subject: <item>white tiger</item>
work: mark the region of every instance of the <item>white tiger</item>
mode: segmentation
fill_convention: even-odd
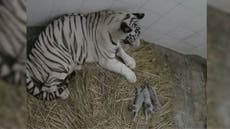
[[[6,81],[15,85],[21,85],[25,84],[25,72],[26,50],[26,0],[0,0],[0,79]]]
[[[26,80],[28,92],[37,98],[43,100],[53,100],[58,98],[65,99],[69,97],[69,91],[67,87],[67,80],[75,70],[81,69],[82,65],[86,62],[98,62],[100,66],[111,71],[125,76],[128,81],[133,83],[136,82],[136,75],[130,68],[135,68],[136,64],[134,59],[127,54],[125,52],[122,48],[120,42],[121,40],[133,46],[138,46],[140,43],[139,37],[140,33],[139,20],[144,17],[144,13],[132,13],[107,10],[105,11],[101,11],[85,14],[72,14],[61,16],[48,25],[44,31],[40,33],[39,37],[27,58],[26,71],[27,80]],[[114,57],[118,56],[122,58],[125,64],[122,63]]]

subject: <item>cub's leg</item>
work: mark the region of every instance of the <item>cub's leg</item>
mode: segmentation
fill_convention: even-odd
[[[127,80],[132,83],[136,82],[136,76],[134,72],[125,65],[117,60],[115,59],[101,59],[100,61],[99,59],[99,64],[104,68],[113,72],[118,73],[126,77]]]
[[[134,59],[135,58],[133,58],[127,54],[121,46],[117,49],[117,51],[116,55],[122,59],[126,65],[132,69],[134,69],[136,67],[136,63]]]
[[[143,91],[142,87],[138,87],[140,88],[136,88],[135,98],[133,103],[129,108],[130,112],[131,110],[132,116],[133,121],[137,121],[136,120],[138,113],[142,106],[145,98],[144,97]]]

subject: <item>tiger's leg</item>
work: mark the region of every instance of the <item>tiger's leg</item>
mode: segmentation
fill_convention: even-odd
[[[43,90],[48,91],[50,95],[51,94],[55,93],[55,96],[57,96],[57,98],[60,98],[64,100],[68,98],[70,94],[70,91],[68,89],[68,84],[72,78],[76,75],[76,70],[78,70],[82,69],[82,67],[81,65],[77,66],[73,69],[75,70],[73,71],[69,74],[62,80],[63,77],[59,78],[59,79],[63,81],[59,83],[61,84],[54,85],[56,86],[52,86],[49,88],[43,88]]]
[[[136,76],[134,72],[125,65],[117,60],[115,59],[100,59],[99,62],[100,65],[104,68],[113,72],[118,73],[126,77],[127,80],[132,83],[136,82]]]
[[[117,49],[117,51],[116,55],[121,58],[122,58],[122,59],[126,65],[132,69],[134,69],[136,67],[136,63],[134,59],[135,58],[133,58],[127,54],[121,46]]]

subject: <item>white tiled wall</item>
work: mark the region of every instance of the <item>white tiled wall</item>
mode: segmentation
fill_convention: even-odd
[[[42,23],[48,19],[61,14],[68,12],[72,12],[76,11],[78,12],[93,11],[105,9],[125,10],[137,12],[144,12],[146,15],[142,22],[143,29],[142,38],[147,41],[155,43],[172,49],[186,54],[196,54],[201,56],[206,57],[206,16],[206,0],[28,0],[28,15],[29,25],[37,25]]]

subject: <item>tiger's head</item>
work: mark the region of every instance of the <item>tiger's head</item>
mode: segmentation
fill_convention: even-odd
[[[140,44],[140,37],[141,29],[139,24],[137,23],[133,24],[134,26],[134,27],[133,31],[130,32],[123,41],[124,44],[128,44],[134,47],[138,47]]]
[[[125,33],[127,33],[127,36],[122,41],[123,43],[128,44],[134,47],[138,47],[140,44],[140,40],[141,28],[139,22],[140,20],[144,18],[144,13],[128,13],[124,19],[121,24],[121,30]]]
[[[103,25],[105,25],[105,30],[109,33],[110,37],[110,39],[114,42],[120,42],[131,45],[131,46],[135,47],[139,46],[140,42],[140,38],[141,30],[140,23],[139,25],[140,20],[144,18],[144,13],[132,13],[124,11],[115,11],[107,10],[106,13],[107,14],[105,19],[106,19]]]

